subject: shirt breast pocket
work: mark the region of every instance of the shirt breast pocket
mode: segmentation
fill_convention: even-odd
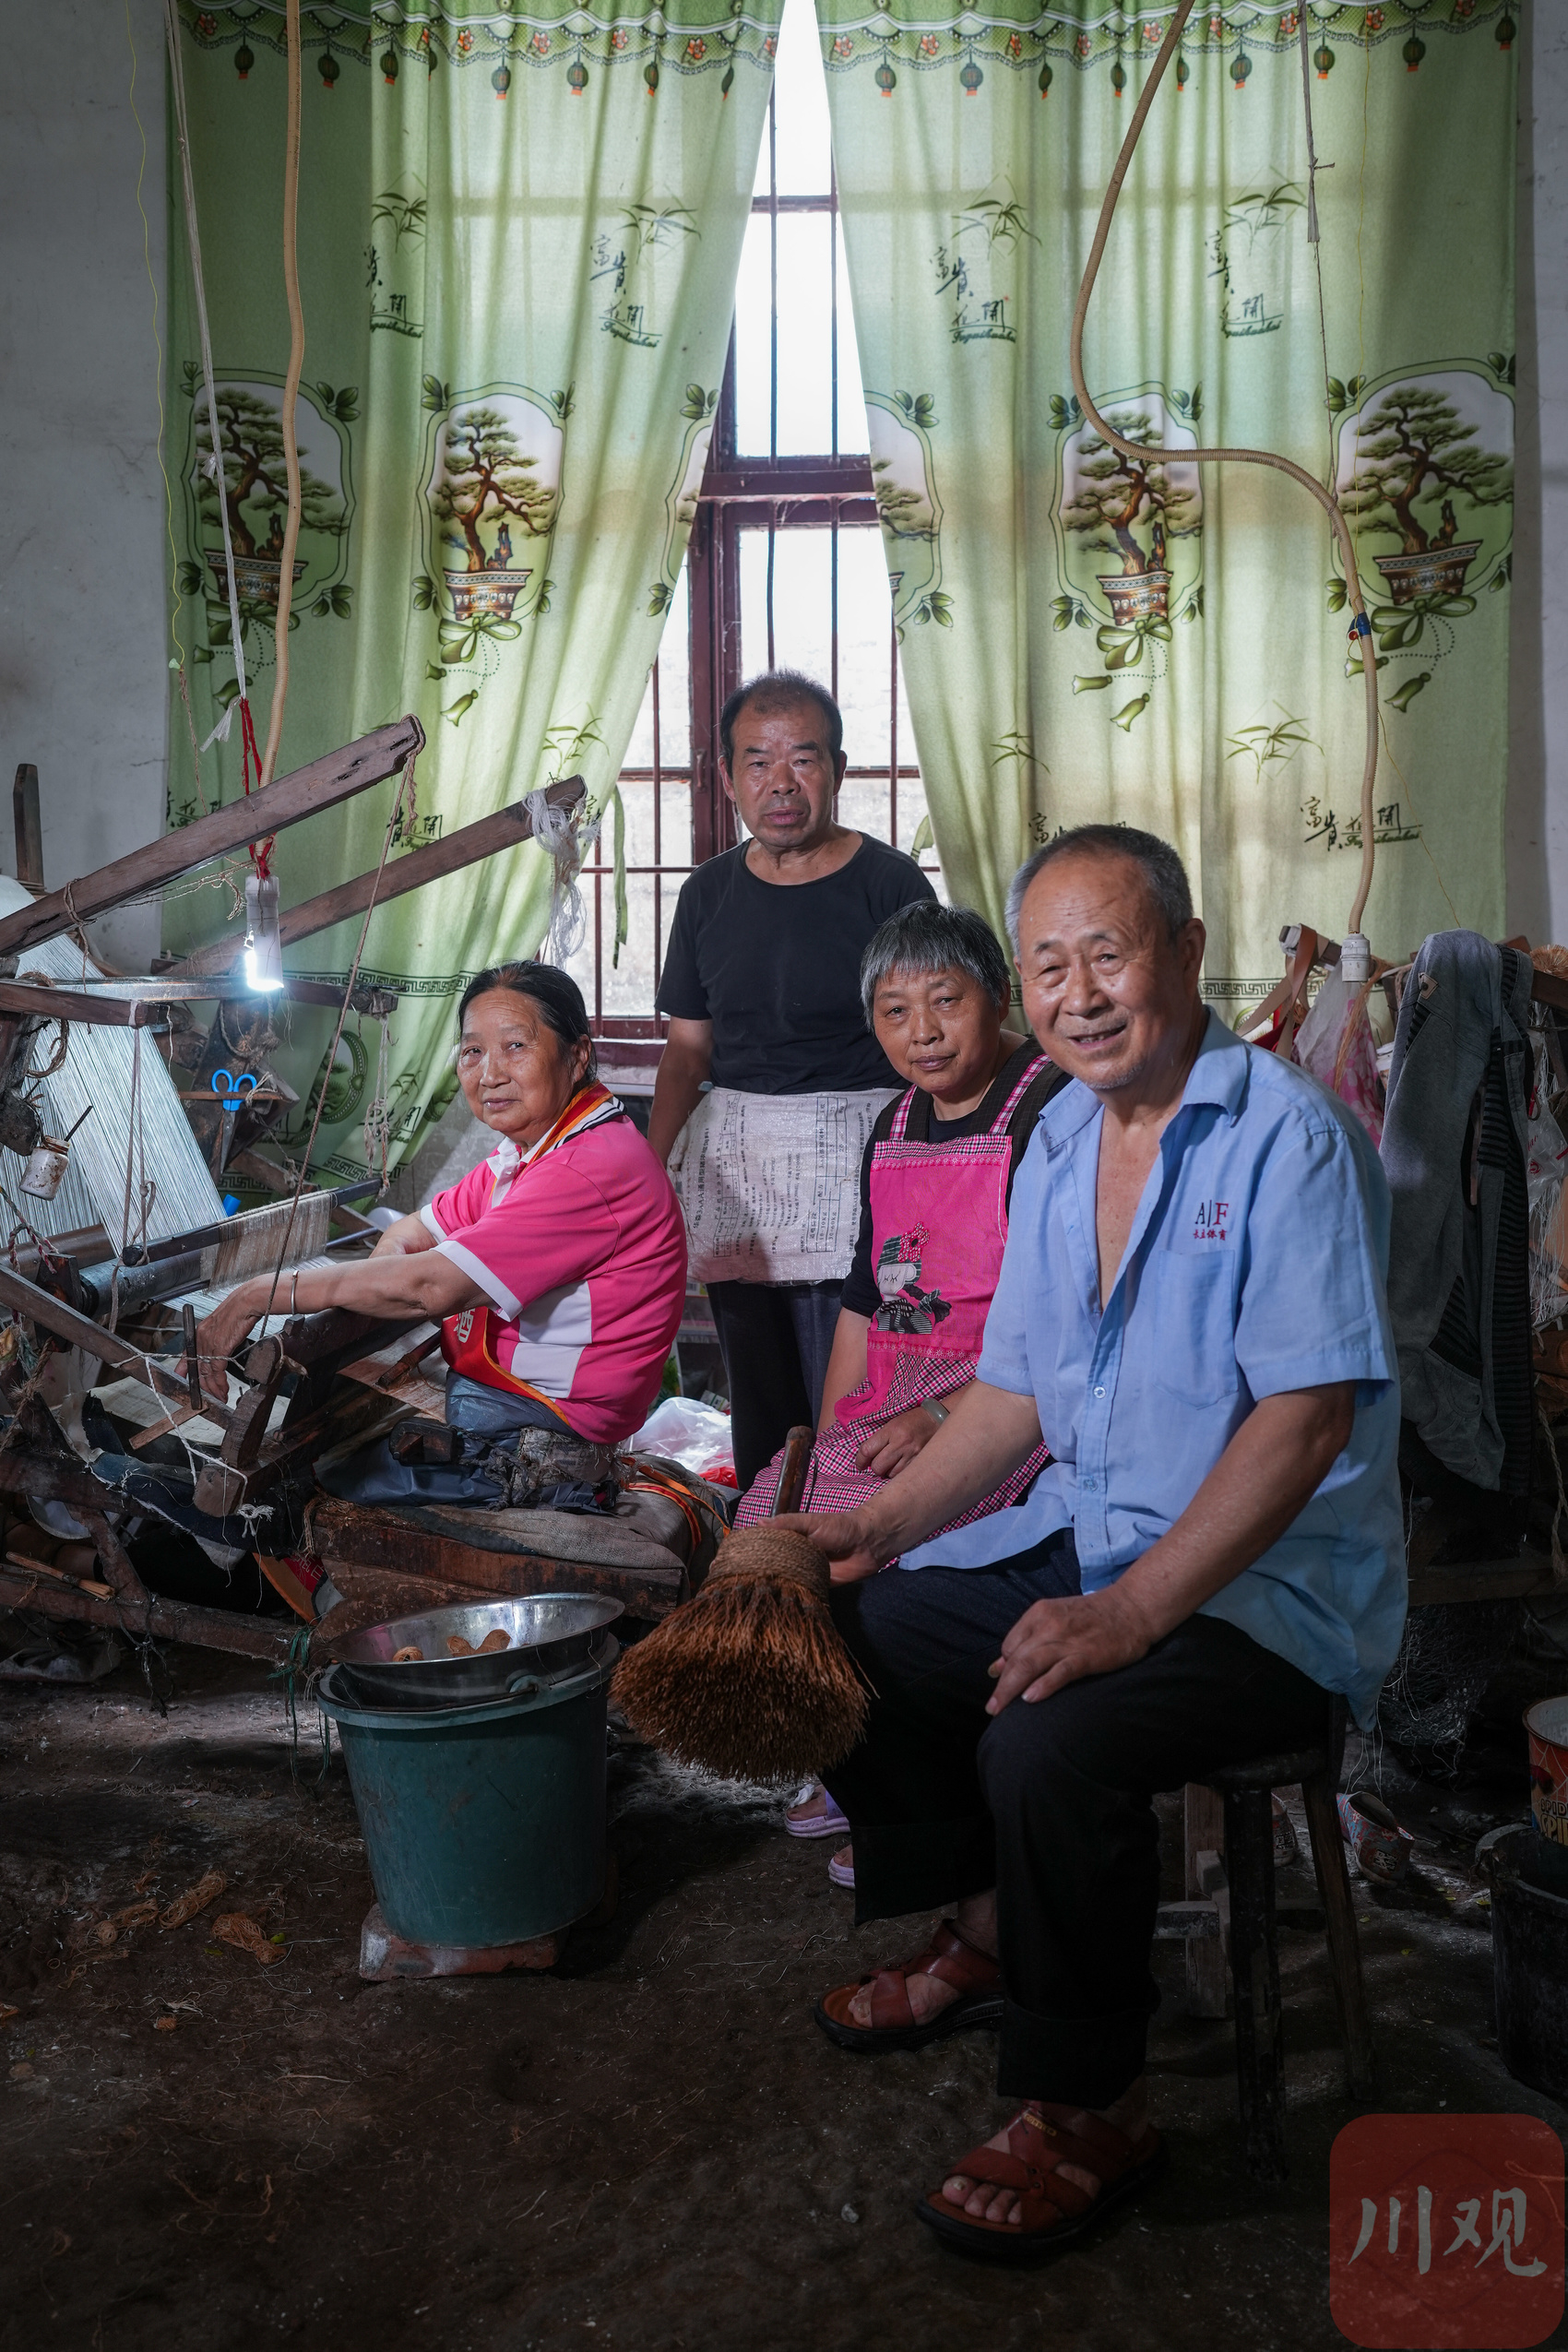
[[[1234,1255],[1226,1250],[1197,1253],[1156,1251],[1145,1265],[1141,1303],[1142,1345],[1150,1350],[1150,1374],[1156,1385],[1193,1406],[1214,1407],[1234,1397],[1240,1384],[1235,1354]]]

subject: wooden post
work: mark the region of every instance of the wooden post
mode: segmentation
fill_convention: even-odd
[[[1184,1893],[1189,1901],[1209,1894],[1202,1883],[1199,1857],[1206,1852],[1224,1853],[1224,1800],[1218,1791],[1198,1784],[1187,1784],[1184,1792]],[[1221,1939],[1193,1937],[1185,1942],[1187,2013],[1201,2017],[1226,2017],[1229,2005],[1229,1964],[1226,1944]]]
[[[44,892],[38,771],[35,766],[26,763],[18,766],[13,790],[13,806],[18,881],[38,896]]]
[[[66,1343],[113,1366],[118,1372],[137,1379],[161,1396],[184,1396],[184,1387],[149,1364],[144,1354],[33,1284],[0,1266],[0,1304],[15,1315],[27,1317]]]
[[[386,865],[379,878],[372,872],[338,885],[284,912],[279,932],[284,948],[364,911],[374,896],[377,906],[532,837],[532,825],[523,803],[507,806],[421,849],[412,850]],[[239,957],[244,938],[236,933],[201,948],[169,968],[164,979],[192,979],[227,973]],[[546,801],[553,807],[574,811],[586,797],[583,778],[573,777],[546,787]]]
[[[1342,2035],[1347,2086],[1352,2097],[1364,2100],[1373,2096],[1374,2061],[1354,1907],[1332,1777],[1325,1776],[1301,1783],[1315,1872],[1324,1908],[1332,1979]]]
[[[247,846],[372,787],[397,772],[426,742],[420,722],[410,715],[276,781],[264,793],[236,801],[111,863],[0,921],[0,956],[18,954],[192,871],[217,857]]]
[[[0,1567],[0,1606],[144,1637],[181,1642],[230,1651],[280,1666],[286,1657],[294,1625],[233,1612],[171,1601],[155,1596],[130,1605],[119,1597],[105,1600],[71,1585],[8,1566]]]
[[[1254,2180],[1276,2185],[1285,2178],[1284,2132],[1283,2022],[1277,1960],[1274,1880],[1272,1795],[1267,1787],[1230,1792],[1225,1801],[1239,2096],[1246,2166]]]

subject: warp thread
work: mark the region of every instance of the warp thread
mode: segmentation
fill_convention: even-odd
[[[379,860],[330,1042],[322,1065],[323,1075],[301,1163],[299,1178],[289,1206],[289,1218],[272,1274],[272,1282],[265,1313],[270,1314],[285,1262],[327,1094],[328,1076],[333,1067],[361,966],[385,868],[406,806],[415,784],[415,753],[410,751],[404,766],[385,831]]]
[[[291,1216],[291,1203],[284,1201],[237,1216],[229,1222],[220,1244],[210,1287],[220,1289],[271,1270],[279,1260],[279,1244],[288,1237],[282,1265],[297,1265],[320,1255],[327,1241],[333,1195],[327,1191],[301,1194],[296,1213]]]
[[[383,1018],[380,1023],[380,1039],[375,1084],[362,1123],[362,1136],[366,1164],[379,1172],[383,1194],[386,1188],[392,1123],[389,1100],[389,1067],[392,1039],[390,1018]]]

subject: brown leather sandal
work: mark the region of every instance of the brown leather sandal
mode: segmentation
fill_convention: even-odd
[[[1134,2144],[1112,2125],[1069,2105],[1032,2101],[1010,2124],[1006,2151],[980,2145],[956,2160],[949,2174],[1016,2192],[1021,2218],[1016,2223],[975,2217],[951,2203],[938,2188],[914,2207],[917,2216],[947,2242],[974,2258],[996,2263],[1024,2263],[1043,2259],[1074,2241],[1163,2173],[1168,2156],[1164,2142],[1151,2128]],[[1061,2175],[1060,2167],[1069,2163],[1093,2174],[1102,2184],[1097,2195]]]
[[[1000,1964],[966,1942],[950,1920],[943,1920],[926,1945],[911,1957],[829,1991],[814,2008],[814,2018],[825,2034],[841,2048],[863,2053],[915,2049],[962,2030],[1000,2024],[1003,2009]],[[909,1977],[929,1975],[956,1988],[960,1997],[923,2021],[917,2022],[906,1988]],[[849,2017],[849,2002],[867,1985],[872,1986],[872,2026],[861,2027]]]

